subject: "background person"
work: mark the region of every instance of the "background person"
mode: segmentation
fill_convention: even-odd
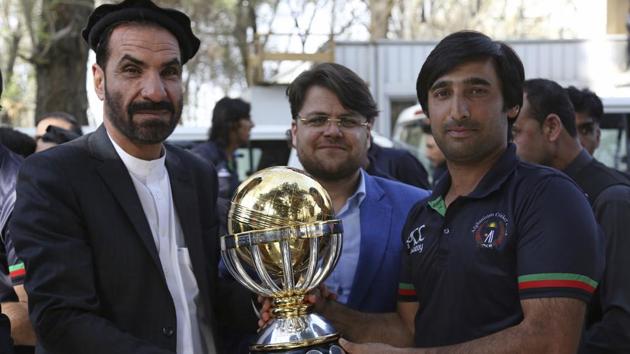
[[[21,159],[17,155],[13,154],[0,143],[0,235],[4,240],[5,227],[13,208],[15,200],[15,180],[17,175],[17,171]],[[0,304],[0,353],[13,354],[13,344],[11,338],[11,324],[9,319],[5,314]],[[11,286],[6,276],[7,270],[5,265],[4,273],[0,275],[0,291],[10,290]],[[2,73],[0,70],[0,97],[2,96],[3,86]],[[0,264],[4,263],[5,259],[3,254],[0,253]]]
[[[587,89],[580,90],[572,86],[565,88],[575,112],[575,124],[580,143],[591,156],[599,146],[601,138],[601,130],[600,125],[604,115],[602,101],[595,93]]]
[[[82,129],[75,117],[68,113],[64,112],[49,112],[44,114],[37,119],[36,125],[35,140],[37,144],[36,151],[37,152],[43,151],[49,148],[74,139],[83,135]],[[48,128],[52,126],[56,128]]]
[[[0,127],[0,143],[13,152],[25,158],[35,152],[36,147],[36,143],[34,139],[30,136],[21,132],[10,127]]]
[[[250,104],[238,98],[234,98],[224,97],[216,103],[212,116],[212,125],[209,131],[209,137],[207,141],[196,146],[191,150],[206,161],[214,165],[217,171],[219,179],[219,195],[221,198],[230,199],[239,184],[237,161],[235,153],[238,148],[245,146],[249,143],[250,134],[251,130],[254,126],[250,116]]]
[[[606,242],[606,267],[603,278],[589,307],[581,349],[580,353],[630,353],[630,274],[627,270],[630,266],[630,262],[627,256],[630,252],[630,238],[628,234],[630,227],[630,180],[624,175],[592,158],[580,144],[572,104],[564,89],[554,81],[543,79],[533,79],[525,81],[524,92],[524,105],[513,127],[514,137],[518,154],[523,160],[546,165],[561,170],[574,180],[587,195],[598,223],[603,228]]]
[[[429,188],[428,173],[417,158],[408,151],[403,149],[389,148],[380,146],[372,142],[368,151],[368,163],[365,169],[369,174],[394,180],[420,188],[425,189]]]

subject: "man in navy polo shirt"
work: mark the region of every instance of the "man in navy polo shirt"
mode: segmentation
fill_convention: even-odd
[[[526,161],[543,164],[560,170],[573,179],[587,195],[590,202],[596,219],[601,226],[606,239],[606,267],[604,275],[589,307],[580,353],[630,353],[630,275],[627,271],[629,267],[630,239],[627,232],[630,227],[630,180],[620,172],[606,166],[593,158],[581,144],[580,135],[571,101],[564,88],[554,81],[543,79],[532,79],[525,82],[524,91],[523,108],[513,126],[513,135],[519,157]]]
[[[576,352],[587,303],[596,287],[603,268],[601,240],[586,198],[569,178],[553,170],[524,163],[516,157],[514,145],[508,143],[508,119],[516,117],[522,102],[524,71],[521,61],[511,48],[478,32],[458,32],[444,38],[429,55],[420,72],[417,83],[418,98],[430,120],[435,140],[447,159],[448,172],[439,182],[428,201],[417,204],[409,214],[402,236],[404,253],[397,313],[382,315],[361,313],[344,308],[335,302],[318,300],[316,308],[333,321],[346,338],[358,342],[379,342],[388,344],[357,344],[342,340],[342,344],[349,353],[463,353],[525,353]],[[419,347],[415,349],[397,349],[389,345]]]

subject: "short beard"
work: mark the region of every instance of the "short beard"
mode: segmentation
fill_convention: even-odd
[[[122,98],[119,93],[110,94],[105,81],[105,108],[110,121],[117,130],[134,143],[142,145],[151,145],[161,143],[167,139],[175,129],[180,120],[183,106],[183,100],[179,100],[176,107],[170,102],[165,101],[153,103],[154,102],[141,102],[131,103],[125,112],[123,108]],[[141,124],[135,124],[133,120],[134,113],[143,109],[165,109],[171,112],[171,116],[168,122],[157,120],[153,120]]]
[[[327,169],[323,164],[316,160],[311,158],[306,158],[298,152],[298,157],[305,171],[311,175],[317,180],[331,182],[338,181],[349,177],[356,173],[361,166],[359,161],[354,161],[351,159],[340,165],[337,169],[333,170]]]

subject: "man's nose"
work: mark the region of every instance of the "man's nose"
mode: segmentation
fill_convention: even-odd
[[[164,101],[167,96],[166,91],[165,85],[159,73],[148,73],[143,82],[142,93],[143,98],[152,102],[159,102]]]
[[[462,95],[454,94],[452,99],[451,106],[451,117],[456,120],[466,119],[470,117],[469,109],[467,100]]]
[[[341,134],[340,123],[339,119],[333,119],[329,118],[325,123],[325,127],[324,134],[330,136],[336,136]]]

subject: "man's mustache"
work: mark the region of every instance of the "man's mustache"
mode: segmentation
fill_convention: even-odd
[[[478,128],[478,124],[469,120],[464,120],[462,121],[451,121],[447,122],[444,126],[445,130],[449,130],[453,128],[459,128],[470,129],[470,130]]]
[[[172,113],[175,111],[174,105],[170,102],[166,101],[154,102],[147,101],[145,102],[139,102],[131,103],[128,108],[128,114],[130,117],[134,114],[140,111],[151,111],[166,110]]]

